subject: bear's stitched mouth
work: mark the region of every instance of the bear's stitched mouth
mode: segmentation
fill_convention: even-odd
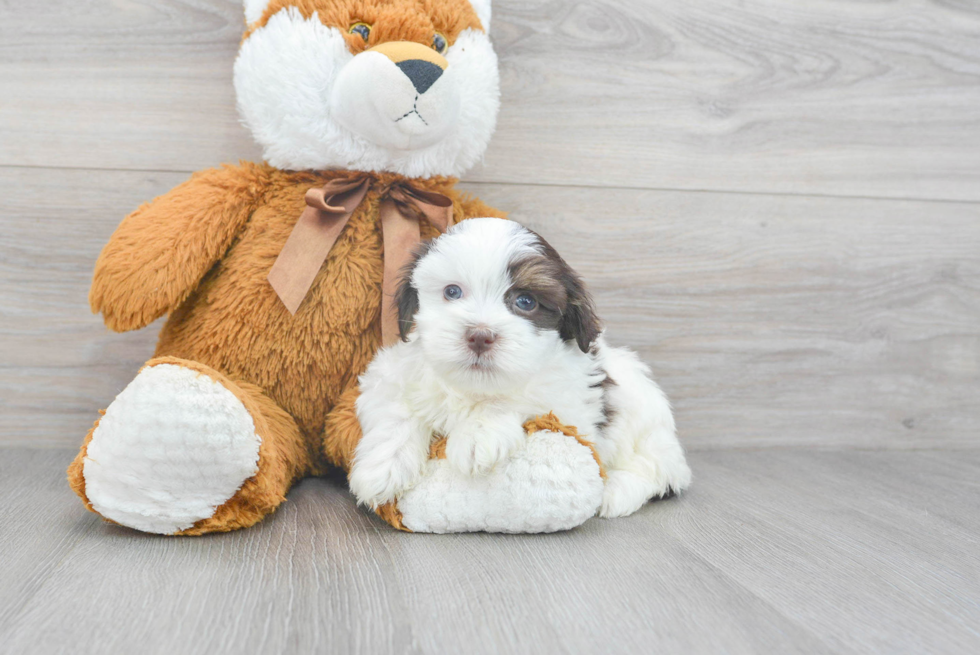
[[[408,112],[403,115],[394,121],[397,123],[401,121],[409,116],[413,114],[417,116],[426,126],[429,126],[428,122],[421,116],[417,109],[417,104],[419,97],[417,93],[413,102],[413,108]]]

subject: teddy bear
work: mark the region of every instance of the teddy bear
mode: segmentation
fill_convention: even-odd
[[[249,527],[277,509],[296,480],[338,467],[348,472],[361,432],[355,409],[359,378],[378,349],[398,337],[392,299],[399,272],[417,244],[468,218],[505,215],[455,189],[456,178],[481,159],[495,127],[500,95],[497,59],[489,39],[490,0],[244,0],[246,29],[233,72],[240,117],[264,150],[265,163],[244,163],[203,171],[124,218],[97,259],[89,299],[92,308],[114,332],[139,329],[167,314],[154,355],[94,423],[68,472],[69,483],[90,510],[116,523],[149,533],[195,535]],[[595,514],[603,499],[603,469],[590,442],[553,415],[526,423],[526,446],[486,476],[467,476],[448,467],[436,443],[420,484],[376,512],[396,529],[437,532],[476,530],[539,532],[573,528]]]

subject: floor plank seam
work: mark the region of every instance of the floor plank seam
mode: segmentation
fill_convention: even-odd
[[[702,194],[824,199],[930,203],[974,206],[980,204],[980,199],[975,200],[933,197],[901,196],[886,196],[814,193],[797,193],[781,191],[762,191],[723,189],[617,185],[565,184],[538,182],[518,182],[506,180],[470,180],[462,178],[459,183],[468,185],[529,187],[607,191],[621,191]],[[33,170],[48,170],[160,174],[185,174],[189,176],[201,169],[154,169],[98,167],[49,166],[35,165],[0,164],[0,170],[28,169]],[[218,166],[231,162],[230,160],[213,165]]]
[[[815,193],[798,193],[778,191],[758,191],[700,188],[660,187],[645,187],[621,185],[566,184],[480,180],[472,180],[461,179],[462,184],[497,186],[514,186],[552,188],[582,189],[604,191],[623,191],[728,195],[825,199],[936,203],[969,205],[967,206],[980,205],[980,199],[970,200],[948,198],[858,195]]]

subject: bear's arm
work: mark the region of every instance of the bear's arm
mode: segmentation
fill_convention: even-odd
[[[124,219],[113,234],[97,260],[89,300],[93,313],[103,313],[104,323],[115,332],[142,328],[179,305],[194,289],[208,271],[225,253],[260,201],[269,182],[268,168],[244,162],[241,166],[230,166],[198,172],[187,181],[141,207]]]
[[[467,195],[462,195],[457,201],[454,206],[454,218],[456,222],[470,218],[490,217],[499,218],[507,218],[507,213],[489,206],[484,203],[478,198]]]

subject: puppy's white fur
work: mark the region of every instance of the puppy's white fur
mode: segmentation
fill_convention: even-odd
[[[629,515],[653,497],[683,490],[690,482],[690,472],[677,439],[668,401],[638,358],[628,350],[610,347],[601,335],[583,348],[563,321],[560,328],[546,329],[512,307],[513,294],[531,289],[514,289],[514,263],[556,254],[535,234],[510,221],[489,218],[465,221],[434,242],[411,271],[410,290],[417,295],[416,329],[403,342],[380,351],[360,380],[361,394],[356,406],[363,433],[351,470],[350,486],[360,502],[375,508],[395,499],[420,480],[434,434],[448,436],[446,455],[451,465],[474,476],[486,473],[525,443],[524,420],[550,412],[594,443],[608,474],[600,514],[608,517]],[[478,355],[467,347],[467,329],[489,329],[497,338],[488,354]],[[463,290],[460,299],[447,300],[443,292],[451,284]]]

